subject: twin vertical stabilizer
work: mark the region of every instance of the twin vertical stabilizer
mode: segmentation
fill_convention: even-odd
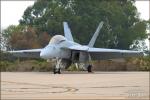
[[[67,23],[68,22],[63,22],[64,28],[64,34],[66,38],[70,41],[74,41],[72,36],[71,31]]]
[[[89,47],[93,47],[97,38],[102,27],[103,26],[103,22],[100,22],[100,23],[96,31],[90,41],[88,45]]]
[[[101,29],[103,25],[103,22],[100,22],[98,27],[96,31],[90,41],[88,45],[89,47],[93,47],[98,36]],[[67,23],[68,22],[63,22],[64,28],[64,34],[66,38],[70,41],[74,41],[72,36],[71,31]]]

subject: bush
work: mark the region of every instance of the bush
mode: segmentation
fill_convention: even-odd
[[[11,54],[7,52],[0,51],[0,60],[3,61],[8,61],[12,62],[18,59],[16,58],[18,57],[16,57]]]
[[[135,58],[131,58],[127,60],[127,62],[133,64],[137,66],[137,70],[140,71],[150,71],[150,56],[143,56],[145,57]]]
[[[6,61],[1,61],[0,63],[0,67],[1,71],[16,71],[16,67],[14,65],[16,64],[14,62]]]

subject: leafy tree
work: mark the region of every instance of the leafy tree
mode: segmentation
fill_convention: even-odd
[[[8,29],[3,30],[3,32],[2,33],[6,40],[5,41],[5,45],[6,45],[8,50],[13,49],[13,50],[18,49],[24,49],[35,48],[39,48],[45,46],[45,44],[49,41],[50,37],[49,37],[48,33],[44,32],[41,34],[38,33],[40,32],[36,29],[29,26],[22,26],[20,25],[16,26],[12,25],[7,28]]]
[[[4,43],[3,44],[9,51],[11,49],[11,45],[9,41],[13,33],[15,33],[24,29],[24,28],[20,26],[10,25],[7,29],[3,30],[2,31],[1,36],[4,38],[2,40],[4,41],[0,41]]]

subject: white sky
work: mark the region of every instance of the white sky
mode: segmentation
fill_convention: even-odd
[[[14,25],[18,25],[19,23],[19,19],[21,19],[25,9],[29,6],[33,5],[34,3],[34,1],[1,1],[1,25],[2,29],[7,28],[8,26],[13,24]]]
[[[19,24],[18,20],[19,22],[19,19],[21,19],[25,9],[29,6],[33,5],[34,3],[34,1],[25,1],[21,0],[23,1],[1,1],[1,27],[2,29],[6,28],[10,25],[17,25]],[[139,1],[137,0],[136,2],[136,6],[138,10],[138,12],[142,13],[140,14],[140,18],[143,19],[147,20],[150,18],[149,14],[150,16],[150,10],[149,12],[150,6],[149,7],[150,3],[149,0],[139,0]],[[148,40],[146,41],[147,43],[148,46]]]
[[[142,19],[148,20],[150,18],[149,14],[150,16],[150,5],[149,7],[150,3],[149,0],[142,0],[144,1],[140,0],[142,1],[138,0],[140,1],[137,0],[136,3],[135,2],[138,12],[142,13],[140,15],[141,20]]]

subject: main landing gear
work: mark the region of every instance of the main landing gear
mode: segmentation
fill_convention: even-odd
[[[93,67],[90,63],[87,68],[88,73],[91,73],[92,71],[92,67]]]
[[[81,69],[88,72],[88,73],[92,73],[93,71],[92,70],[93,66],[91,64],[79,63],[75,63],[77,69]]]

